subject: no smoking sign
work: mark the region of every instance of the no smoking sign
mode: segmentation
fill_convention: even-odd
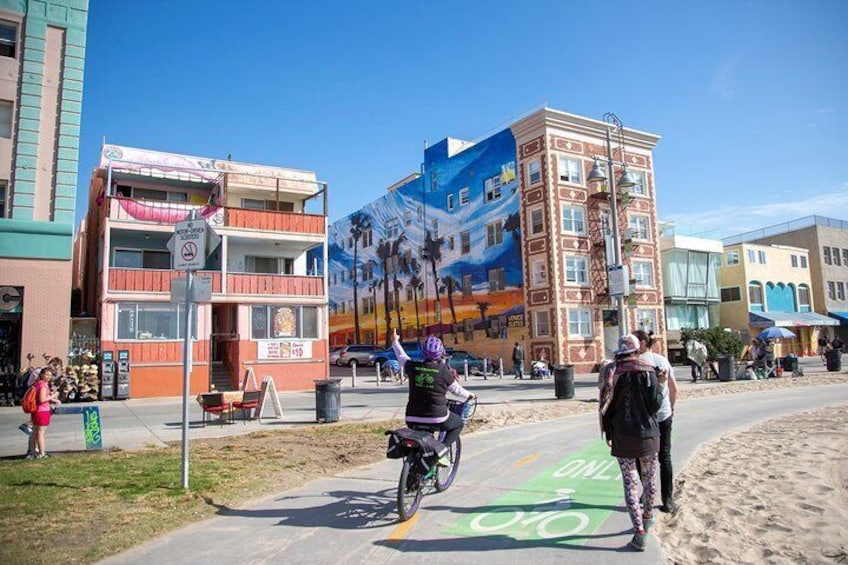
[[[187,220],[176,224],[174,236],[174,248],[179,251],[174,256],[174,270],[192,271],[202,269],[205,263],[206,257],[207,223],[202,220]]]

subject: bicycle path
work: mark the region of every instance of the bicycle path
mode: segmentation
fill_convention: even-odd
[[[657,539],[650,538],[644,554],[622,549],[631,536],[617,466],[599,440],[595,413],[469,435],[465,439],[462,465],[456,482],[447,493],[425,496],[418,514],[405,523],[398,523],[395,498],[400,461],[386,461],[321,480],[240,508],[218,507],[218,517],[179,530],[105,561],[109,563],[187,563],[235,560],[242,562],[286,562],[291,564],[382,563],[479,563],[482,558],[493,565],[513,565],[517,559],[527,563],[660,563],[664,559]],[[673,455],[678,472],[702,444],[728,432],[744,428],[763,420],[810,409],[846,404],[848,384],[734,394],[680,402],[676,416]]]

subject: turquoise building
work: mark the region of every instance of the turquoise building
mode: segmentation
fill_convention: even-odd
[[[72,271],[72,253],[88,8],[88,0],[0,0],[0,174],[0,372],[10,372],[22,366],[43,363],[43,354],[65,358],[68,348]]]

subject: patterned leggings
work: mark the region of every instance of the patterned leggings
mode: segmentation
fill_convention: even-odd
[[[624,487],[625,501],[635,532],[644,532],[643,512],[649,516],[652,511],[656,489],[655,480],[655,475],[658,464],[657,455],[640,458],[641,472],[641,478],[637,466],[637,460],[633,458],[617,458],[620,468]],[[643,508],[643,493],[646,507]]]

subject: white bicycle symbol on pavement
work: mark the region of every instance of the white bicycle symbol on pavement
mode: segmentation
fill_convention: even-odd
[[[556,489],[556,496],[551,499],[541,501],[535,504],[532,511],[526,513],[520,506],[505,506],[493,511],[480,514],[473,519],[470,524],[471,529],[480,533],[491,533],[507,529],[519,524],[522,531],[534,532],[539,538],[550,539],[575,535],[583,531],[591,523],[587,514],[569,509],[571,505],[571,494],[576,492],[571,488]],[[504,516],[509,518],[503,522]]]

